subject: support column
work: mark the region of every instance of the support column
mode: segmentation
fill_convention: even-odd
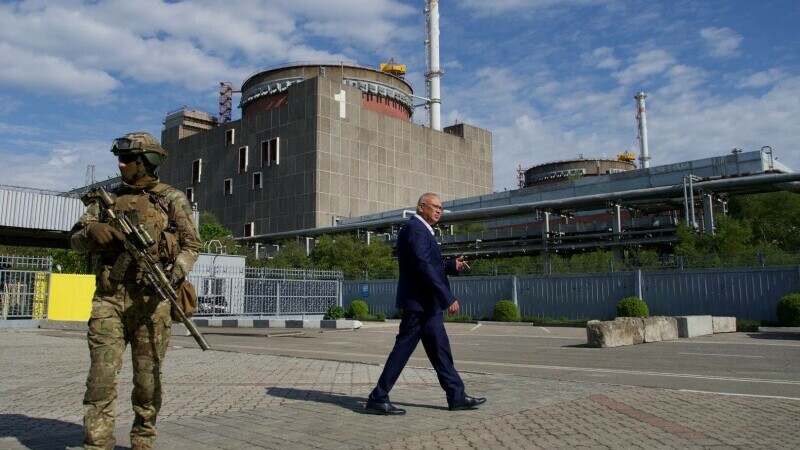
[[[620,205],[616,204],[611,204],[612,222],[612,226],[613,240],[616,242],[620,242],[622,229],[621,222],[621,209]],[[619,246],[614,246],[614,258],[618,260],[623,260],[623,255],[622,248]]]
[[[548,242],[550,230],[549,224],[550,218],[550,212],[544,210],[542,213],[541,240],[542,242],[542,251],[543,263],[545,264],[547,273],[550,273],[550,256],[548,248]]]
[[[714,201],[713,194],[709,193],[703,193],[703,210],[704,214],[703,218],[704,228],[704,233],[710,235],[714,234],[713,204]]]

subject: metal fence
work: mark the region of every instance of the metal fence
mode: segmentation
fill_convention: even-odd
[[[500,300],[514,300],[524,316],[578,319],[606,319],[614,317],[616,303],[627,295],[644,298],[652,315],[684,315],[707,314],[773,323],[777,321],[776,306],[781,297],[793,292],[800,292],[800,266],[657,271],[639,270],[621,272],[546,275],[451,277],[452,290],[461,304],[461,313],[478,320],[491,318],[494,306]],[[190,277],[198,292],[198,316],[235,316],[322,315],[333,305],[348,306],[353,300],[362,299],[368,303],[372,314],[384,313],[387,317],[395,316],[396,280],[342,281],[342,272],[253,268],[210,264],[195,266]],[[48,257],[0,256],[0,319],[45,319],[47,310],[52,259]]]
[[[49,293],[49,285],[52,262],[51,257],[13,256],[0,256],[0,320],[13,319],[43,319],[46,315]]]
[[[341,272],[337,271],[255,268],[249,268],[233,266],[195,266],[190,277],[197,290],[198,296],[198,307],[197,316],[249,316],[314,315],[325,314],[331,306],[339,305]]]
[[[624,260],[610,258],[587,258],[577,255],[570,258],[551,256],[550,261],[544,262],[538,257],[518,257],[493,260],[478,259],[471,262],[471,269],[460,276],[481,276],[574,274],[643,271],[715,269],[728,269],[794,266],[800,265],[800,252],[741,253],[718,255],[703,255],[687,256],[665,255],[659,256],[652,252],[643,252],[642,254],[630,256]],[[371,271],[352,279],[357,281],[363,279],[388,279],[397,277],[397,270],[388,271]]]
[[[643,298],[648,305],[651,315],[702,315],[733,316],[739,319],[773,323],[777,321],[776,308],[781,297],[793,292],[800,292],[800,266],[780,267],[670,271],[637,271],[605,273],[481,277],[454,277],[450,279],[451,287],[461,306],[460,314],[468,315],[475,319],[490,319],[495,305],[499,300],[514,300],[523,316],[575,319],[612,319],[616,313],[616,303],[624,297],[633,296]],[[395,316],[396,280],[370,280],[366,281],[345,281],[341,284],[344,307],[359,299],[367,302],[372,314],[383,313],[388,317]]]

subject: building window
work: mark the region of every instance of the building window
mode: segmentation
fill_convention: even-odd
[[[225,135],[225,139],[226,145],[233,145],[235,142],[235,129],[227,129]]]
[[[246,172],[248,167],[248,147],[244,146],[239,148],[238,167],[239,173]]]
[[[252,189],[254,190],[263,188],[262,187],[262,173],[260,172],[255,172],[253,174],[252,185]]]
[[[266,140],[261,142],[261,167],[264,167],[268,165],[269,157],[269,140]]]
[[[232,195],[232,179],[229,178],[224,180],[224,195]]]
[[[254,226],[254,222],[244,223],[244,237],[250,237],[255,235]]]
[[[279,159],[280,155],[279,148],[279,138],[276,137],[270,140],[262,141],[261,144],[261,165],[262,167],[266,166],[277,165],[279,164]]]
[[[192,163],[192,183],[198,183],[201,181],[202,165],[202,159],[197,159],[199,160],[194,160]]]
[[[185,193],[187,200],[191,203],[195,202],[194,201],[193,188],[189,187],[190,188],[187,188]]]
[[[278,165],[279,163],[280,150],[279,147],[279,138],[276,137],[270,140],[270,147],[268,165]]]

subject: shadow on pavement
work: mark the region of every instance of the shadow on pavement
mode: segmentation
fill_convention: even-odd
[[[31,417],[20,414],[0,414],[0,438],[16,438],[20,444],[32,450],[54,450],[83,447],[83,429],[82,425],[54,419]],[[116,446],[115,449],[121,450],[129,448]]]
[[[752,333],[747,333],[747,336],[754,339],[775,340],[800,340],[800,333],[784,332],[756,332]]]
[[[301,400],[332,404],[358,413],[365,413],[364,406],[366,398],[348,396],[348,395],[313,390],[279,387],[271,387],[267,389],[267,395],[294,400]]]

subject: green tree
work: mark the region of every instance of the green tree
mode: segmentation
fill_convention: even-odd
[[[280,249],[271,260],[265,259],[261,259],[258,261],[266,261],[267,267],[283,268],[304,269],[311,268],[311,262],[307,255],[304,247],[295,241],[287,241],[281,245]]]
[[[339,235],[334,238],[325,234],[318,239],[310,256],[314,268],[325,270],[341,270],[347,278],[361,278],[367,272],[371,278],[395,277],[397,273],[397,263],[391,256],[391,246],[374,240],[368,247],[364,240],[358,240],[350,235]]]
[[[53,270],[56,271],[59,266],[62,273],[81,274],[91,273],[90,262],[87,255],[79,253],[71,249],[53,248],[30,247],[14,246],[0,246],[0,255],[26,256],[33,257],[52,257]]]
[[[784,251],[795,252],[800,250],[800,195],[788,192],[767,193],[733,197],[730,202],[729,211],[731,216],[744,221],[749,227],[751,234],[751,241],[754,245],[762,247],[766,245]]]
[[[224,248],[226,254],[246,254],[246,250],[242,247],[234,240],[232,232],[219,223],[215,216],[211,212],[205,211],[200,214],[200,219],[199,234],[204,244],[214,240],[219,241]]]

